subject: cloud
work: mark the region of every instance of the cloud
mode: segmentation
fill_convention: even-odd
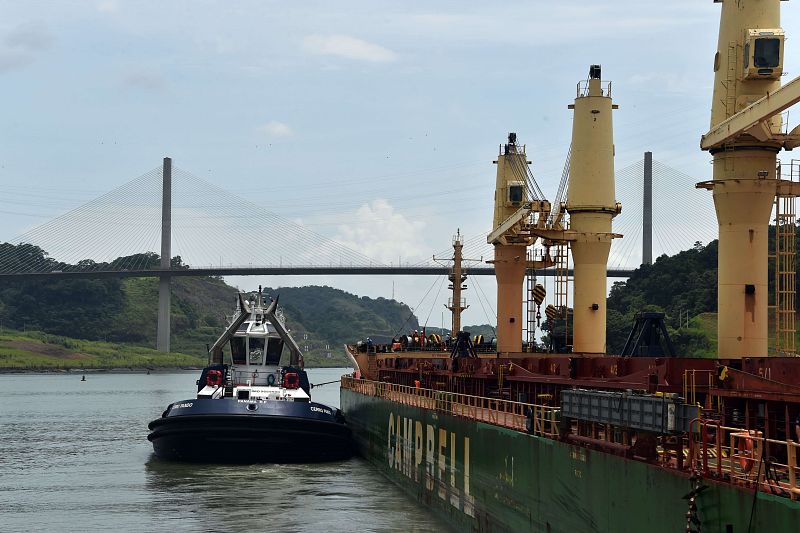
[[[466,12],[413,12],[394,18],[398,29],[404,32],[406,38],[418,36],[426,41],[434,34],[438,42],[514,44],[524,46],[548,45],[563,41],[567,36],[572,43],[590,41],[595,42],[598,38],[630,39],[634,36],[671,32],[689,25],[703,24],[709,7],[687,2],[674,2],[674,6],[659,5],[658,16],[654,16],[642,8],[643,1],[623,0],[602,3],[584,0],[577,2],[550,2],[547,8],[547,24],[541,24],[542,8],[535,2],[522,3],[516,7],[514,17],[498,17],[490,3],[484,3],[484,7]],[[645,0],[645,4],[655,4],[654,0]]]
[[[33,62],[33,57],[29,55],[9,52],[0,48],[0,73],[10,71],[18,68],[22,68]]]
[[[31,24],[19,26],[8,33],[4,41],[6,46],[23,51],[33,52],[47,49],[51,47],[53,41],[53,37],[45,28]]]
[[[304,38],[303,47],[307,52],[317,55],[330,55],[344,58],[379,63],[396,61],[396,54],[385,47],[356,38],[344,35],[332,35],[326,36],[312,35]]]
[[[699,86],[695,71],[674,72],[638,72],[630,76],[627,81],[631,85],[648,88],[658,87],[660,91],[668,93],[684,95],[697,95],[699,87],[705,89],[710,87]]]
[[[104,13],[115,13],[119,11],[120,6],[117,0],[104,0],[97,2],[96,7],[97,11]]]
[[[287,124],[278,121],[272,120],[258,127],[257,131],[265,135],[270,138],[286,138],[294,136],[294,132]]]
[[[361,206],[351,218],[351,223],[339,225],[338,232],[334,239],[344,245],[382,263],[396,263],[401,255],[403,262],[415,262],[424,258],[419,254],[423,240],[423,231],[426,226],[425,222],[418,220],[410,220],[400,213],[385,199],[377,199],[368,204]]]
[[[0,72],[4,72],[25,67],[35,61],[37,55],[50,48],[53,42],[53,37],[44,27],[33,24],[24,24],[11,29],[0,42]]]
[[[140,71],[128,73],[122,80],[123,85],[132,88],[149,90],[154,91],[158,91],[163,90],[166,86],[166,81],[162,75],[154,72]]]

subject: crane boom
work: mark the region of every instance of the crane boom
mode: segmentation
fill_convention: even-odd
[[[763,97],[719,124],[701,138],[701,149],[710,150],[720,146],[740,135],[746,133],[763,142],[776,137],[771,130],[769,120],[773,117],[800,101],[800,76],[777,90],[767,94]]]

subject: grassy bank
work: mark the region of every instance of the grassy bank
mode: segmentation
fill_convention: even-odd
[[[5,330],[0,333],[0,370],[53,370],[129,368],[134,369],[157,368],[175,368],[205,366],[206,357],[177,353],[163,353],[152,349],[128,344],[81,340],[34,331],[22,332]]]
[[[50,371],[80,369],[167,369],[205,366],[207,360],[205,355],[191,355],[177,352],[163,353],[149,348],[127,343],[117,343],[77,339],[35,331],[20,332],[5,329],[0,332],[0,371]],[[306,361],[306,368],[342,367],[342,356],[337,358]]]

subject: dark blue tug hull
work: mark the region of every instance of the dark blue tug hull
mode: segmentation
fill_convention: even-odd
[[[351,433],[338,409],[312,402],[268,401],[226,399],[193,399],[172,403],[160,418],[150,422],[148,439],[152,442],[156,455],[161,459],[192,462],[235,463],[262,463],[313,462],[340,460],[352,456]]]

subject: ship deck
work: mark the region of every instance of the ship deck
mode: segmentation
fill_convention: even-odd
[[[342,377],[342,388],[361,394],[405,405],[547,438],[626,457],[672,471],[677,475],[700,475],[705,478],[751,490],[775,495],[797,501],[800,497],[798,458],[800,445],[792,440],[781,441],[767,438],[760,432],[721,425],[717,422],[700,418],[693,421],[691,433],[670,436],[659,440],[656,447],[657,455],[648,457],[637,455],[637,437],[608,425],[572,421],[566,429],[561,422],[561,408],[551,406],[471,395],[347,377]],[[775,461],[775,456],[786,457],[784,462]]]

